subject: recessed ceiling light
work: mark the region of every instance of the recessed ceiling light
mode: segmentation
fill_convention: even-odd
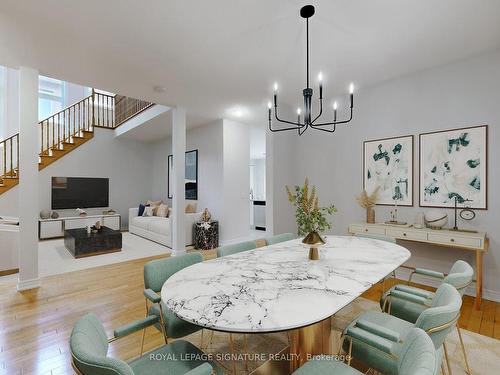
[[[226,112],[229,117],[241,118],[246,116],[247,114],[248,116],[248,109],[242,106],[236,106],[229,108]]]
[[[154,88],[153,88],[155,92],[159,93],[163,93],[166,92],[166,88],[162,86],[154,86]]]

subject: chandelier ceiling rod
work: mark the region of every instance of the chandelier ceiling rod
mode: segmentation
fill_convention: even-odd
[[[270,101],[268,104],[268,119],[270,132],[278,132],[292,130],[296,130],[300,136],[310,127],[319,130],[331,133],[335,132],[337,125],[348,123],[353,119],[353,84],[350,85],[350,115],[348,119],[337,122],[337,103],[335,102],[333,106],[333,121],[315,124],[316,120],[322,116],[323,110],[323,97],[322,74],[318,74],[319,86],[319,114],[312,120],[312,104],[313,90],[310,86],[309,55],[309,18],[313,16],[315,12],[314,6],[310,5],[306,5],[300,9],[300,16],[306,19],[306,88],[303,89],[304,111],[303,123],[301,120],[301,107],[297,109],[297,122],[280,119],[278,113],[278,105],[277,96],[278,86],[275,82],[274,89],[274,105]],[[272,108],[274,107],[274,116],[276,121],[290,125],[293,125],[283,128],[273,129],[272,124]]]

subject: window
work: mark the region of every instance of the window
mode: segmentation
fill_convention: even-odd
[[[65,105],[65,100],[66,82],[47,77],[41,76],[39,78],[39,120],[42,120],[62,110]]]

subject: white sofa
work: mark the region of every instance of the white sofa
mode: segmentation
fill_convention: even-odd
[[[167,218],[154,216],[148,217],[138,216],[138,208],[129,208],[129,233],[137,235],[155,242],[157,242],[170,248],[172,247],[172,218]],[[202,213],[186,213],[186,224],[185,228],[186,232],[185,236],[186,240],[186,246],[193,244],[193,227],[194,223],[200,220]]]
[[[18,268],[19,246],[19,226],[14,224],[19,222],[18,218],[8,217],[2,217],[0,220],[0,271],[2,271],[10,273]]]

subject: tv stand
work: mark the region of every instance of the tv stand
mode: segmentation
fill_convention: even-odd
[[[91,226],[96,224],[99,220],[102,225],[114,230],[121,230],[121,215],[117,213],[111,215],[109,214],[98,213],[98,210],[93,211],[84,216],[76,215],[72,209],[71,213],[60,213],[60,217],[53,219],[52,218],[46,219],[39,219],[39,240],[48,239],[60,238],[64,237],[64,231],[68,229],[86,228],[87,226]]]

